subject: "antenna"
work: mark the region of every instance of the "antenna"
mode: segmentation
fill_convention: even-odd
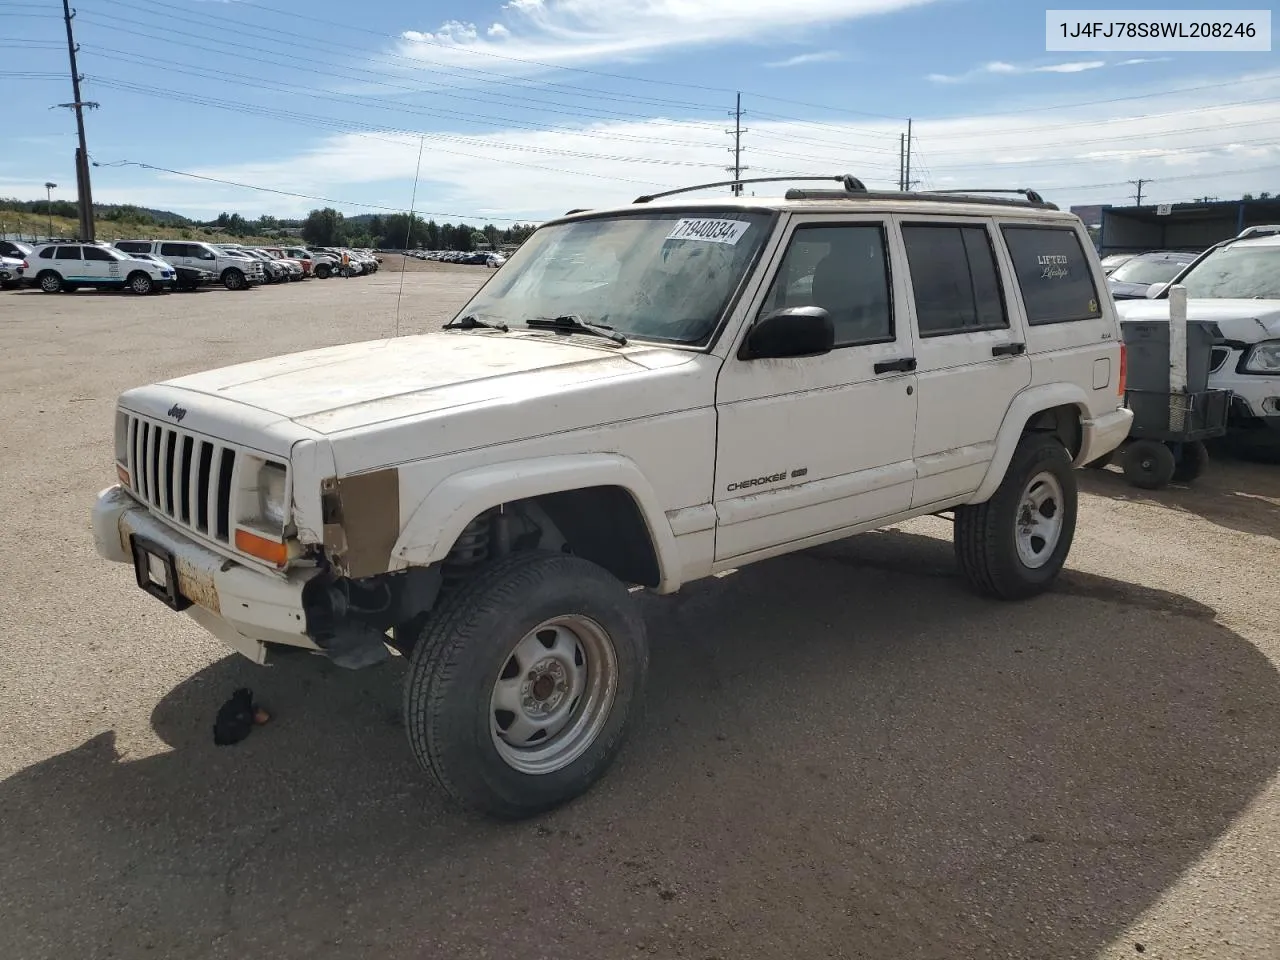
[[[402,252],[402,262],[400,276],[400,281],[396,304],[395,327],[395,337],[400,336],[400,308],[403,291],[405,269],[407,262],[407,255],[404,251],[408,250],[414,222],[414,211],[416,203],[416,192],[418,185],[425,135],[420,135],[420,142],[408,220],[405,243]]]

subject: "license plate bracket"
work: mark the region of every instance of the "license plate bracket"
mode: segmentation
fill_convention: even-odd
[[[136,580],[139,587],[174,610],[182,611],[191,606],[191,602],[179,592],[176,564],[172,551],[147,538],[135,534],[130,537]]]

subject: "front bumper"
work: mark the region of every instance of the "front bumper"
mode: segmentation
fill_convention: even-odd
[[[1128,436],[1133,418],[1133,411],[1122,407],[1112,412],[1083,421],[1081,450],[1075,460],[1075,466],[1081,466],[1092,462],[1116,449]]]
[[[119,484],[101,491],[91,513],[95,548],[104,559],[133,565],[132,538],[135,533],[173,552],[179,593],[192,602],[184,611],[204,629],[256,663],[265,663],[268,642],[315,650],[321,649],[304,633],[306,622],[301,595],[306,582],[318,573],[314,570],[298,571],[283,579],[236,563],[170,528],[138,503]]]

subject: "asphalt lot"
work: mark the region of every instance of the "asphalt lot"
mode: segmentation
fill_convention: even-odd
[[[1221,461],[1193,488],[1140,494],[1113,472],[1082,474],[1081,520],[1068,570],[1056,591],[1026,604],[998,605],[969,596],[953,575],[947,522],[932,518],[766,563],[645,603],[654,651],[647,709],[619,763],[590,795],[540,821],[502,826],[448,808],[413,763],[398,720],[400,662],[353,674],[306,656],[267,670],[251,665],[137,589],[127,568],[98,561],[87,517],[94,493],[110,482],[113,397],[130,386],[248,358],[393,334],[401,276],[385,269],[374,277],[166,296],[0,294],[0,508],[5,542],[0,571],[0,958],[26,958],[635,957],[684,958],[1270,958],[1280,940],[1280,467]],[[448,318],[488,271],[431,267],[404,276],[399,332],[421,332]],[[213,713],[234,688],[249,684],[275,717],[234,749],[212,745]]]

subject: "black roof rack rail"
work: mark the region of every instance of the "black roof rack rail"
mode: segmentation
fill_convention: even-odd
[[[860,199],[890,200],[926,202],[957,202],[1009,206],[1029,206],[1041,209],[1058,210],[1058,205],[1043,200],[1035,191],[1010,190],[999,192],[1023,194],[1024,200],[980,195],[982,191],[954,190],[936,190],[923,192],[866,191],[856,195]],[[786,192],[785,200],[834,200],[851,199],[851,193],[838,191],[791,189]]]
[[[811,176],[780,176],[739,179],[694,185],[638,197],[632,202],[638,204],[677,194],[720,187],[757,183],[779,182],[817,181],[842,183],[845,193],[865,193],[866,187],[859,179],[847,174],[841,175]]]

